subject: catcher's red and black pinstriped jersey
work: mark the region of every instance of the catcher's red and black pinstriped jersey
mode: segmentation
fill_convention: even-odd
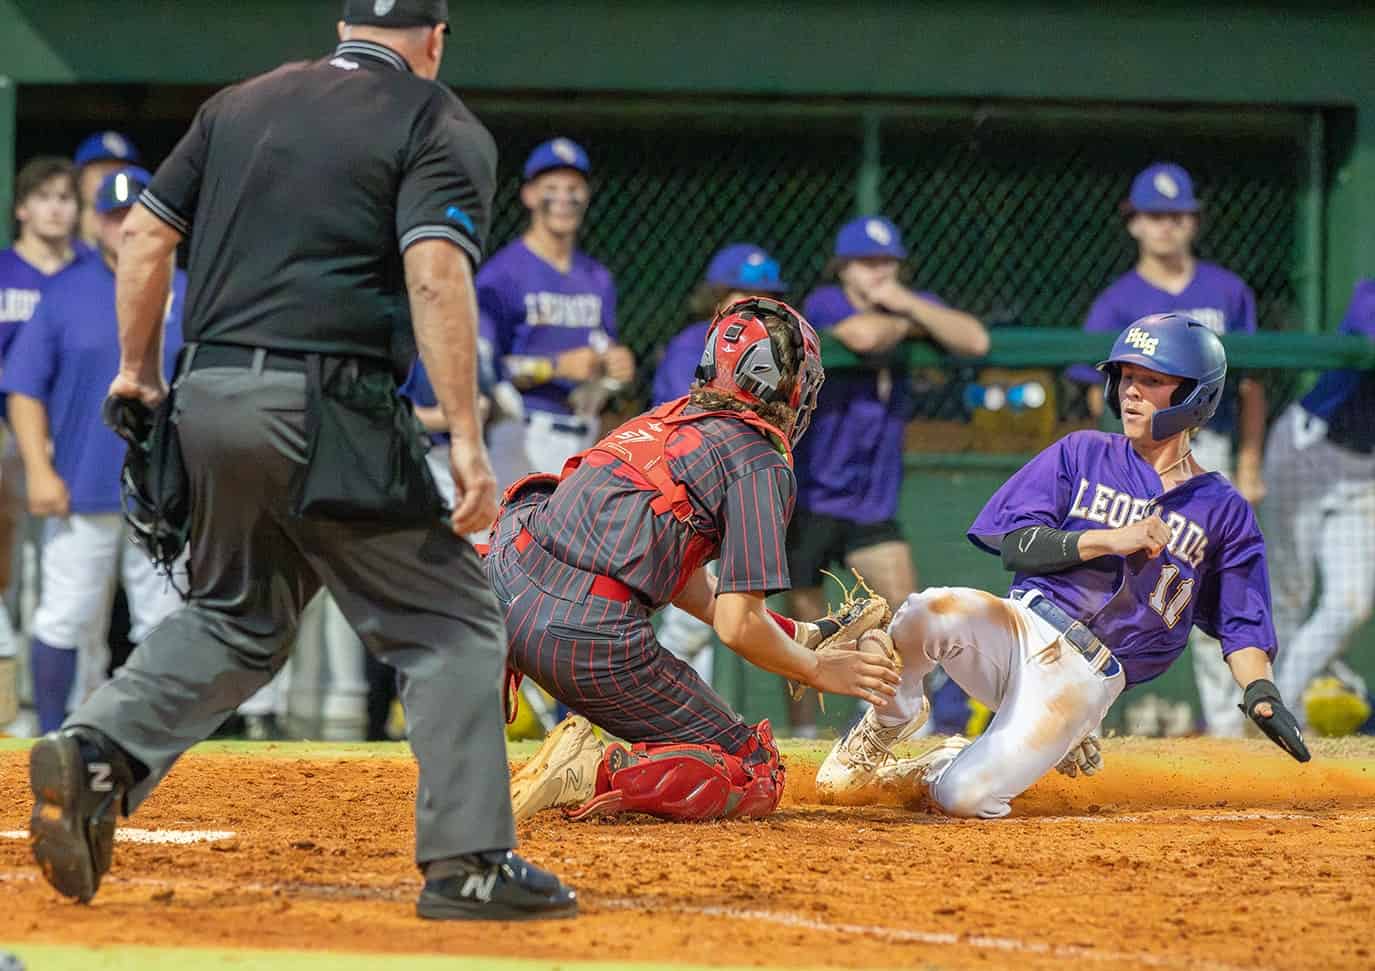
[[[718,592],[774,592],[790,588],[785,548],[786,528],[794,506],[795,478],[786,458],[761,432],[738,420],[725,416],[706,418],[676,427],[668,436],[666,453],[674,480],[686,487],[693,510],[691,531],[671,514],[655,514],[650,505],[655,496],[615,473],[617,463],[598,465],[585,462],[559,484],[546,503],[531,515],[525,525],[536,542],[557,560],[586,572],[614,577],[632,589],[643,603],[657,607],[669,602],[686,559],[692,531],[709,541],[714,549],[707,559],[720,558]]]

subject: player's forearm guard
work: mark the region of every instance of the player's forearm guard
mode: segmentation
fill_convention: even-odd
[[[1257,679],[1246,687],[1241,709],[1276,744],[1299,762],[1306,762],[1312,759],[1294,716],[1284,705],[1276,685],[1267,679]],[[1263,702],[1270,702],[1273,714],[1268,717],[1257,714],[1256,707]]]
[[[1031,526],[1016,530],[1005,535],[1000,546],[1001,557],[1004,568],[1013,572],[1037,575],[1060,572],[1079,565],[1082,561],[1079,551],[1079,540],[1083,531],[1067,531],[1044,526]]]

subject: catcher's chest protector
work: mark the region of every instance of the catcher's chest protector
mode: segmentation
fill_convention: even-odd
[[[674,436],[674,432],[707,418],[724,417],[740,421],[758,430],[780,447],[791,468],[792,456],[787,437],[752,411],[740,412],[723,410],[685,413],[690,400],[683,396],[623,424],[589,449],[569,459],[562,470],[561,479],[566,479],[584,462],[594,466],[614,466],[611,473],[632,483],[638,488],[654,494],[650,506],[657,515],[670,514],[691,530],[694,511],[686,486],[674,479],[668,461],[670,457],[688,454],[701,444],[700,434],[692,433]],[[709,558],[715,546],[710,540],[694,531],[673,597],[679,594],[693,573]]]
[[[700,821],[727,818],[760,818],[773,812],[781,801],[785,780],[785,768],[781,763],[767,719],[756,726],[750,741],[734,755],[714,745],[637,743],[629,749],[619,744],[609,745],[598,768],[594,798],[565,814],[572,820],[623,813],[642,813],[673,821]]]

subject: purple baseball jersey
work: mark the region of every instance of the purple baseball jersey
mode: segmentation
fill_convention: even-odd
[[[43,292],[49,283],[57,274],[49,276],[23,259],[14,249],[0,250],[0,363],[1,365],[22,324],[29,320],[37,308]]]
[[[102,258],[89,258],[77,262],[53,278],[32,318],[24,325],[14,343],[0,383],[0,393],[18,393],[42,402],[48,413],[54,468],[67,485],[72,513],[92,514],[120,512],[120,474],[127,445],[102,422],[101,410],[110,383],[119,370],[120,353],[115,305],[115,275]],[[172,300],[166,319],[164,367],[169,377],[182,341],[181,320],[187,276],[178,270],[173,279]]]
[[[1173,533],[1168,548],[1153,560],[1141,552],[1130,557],[1104,556],[1056,574],[1013,576],[1012,591],[1037,590],[1101,637],[1125,668],[1128,685],[1146,682],[1162,673],[1184,649],[1194,624],[1220,641],[1224,656],[1242,648],[1257,647],[1274,659],[1277,642],[1271,619],[1271,601],[1264,542],[1250,506],[1220,473],[1200,474],[1166,492],[1156,471],[1136,453],[1125,436],[1093,431],[1074,432],[1043,451],[1016,473],[991,498],[966,534],[977,547],[998,554],[1003,535],[1031,525],[1073,530],[1116,528],[1158,511]]]
[[[695,379],[696,369],[701,360],[710,326],[710,321],[700,321],[687,326],[669,341],[654,376],[652,391],[654,407],[688,394]]]
[[[1303,408],[1328,422],[1328,436],[1334,443],[1367,454],[1375,450],[1375,372],[1342,369],[1325,372],[1311,391],[1302,400]],[[1364,336],[1375,341],[1375,279],[1364,279],[1357,284],[1339,332]]]
[[[552,357],[569,350],[591,345],[597,340],[617,340],[615,283],[608,269],[579,250],[574,253],[570,270],[566,274],[533,253],[522,239],[516,239],[490,257],[479,271],[476,278],[481,334],[499,363],[508,356]],[[576,384],[557,379],[524,391],[526,408],[561,414],[571,413],[567,398]]]
[[[712,417],[681,426],[669,434],[666,451],[673,479],[686,487],[694,512],[691,531],[672,516],[655,514],[650,505],[655,496],[616,474],[616,465],[583,464],[557,487],[546,503],[529,517],[526,526],[538,544],[558,561],[588,573],[614,577],[635,591],[642,602],[657,608],[667,603],[678,581],[693,533],[711,540],[713,550],[706,560],[720,558],[717,592],[777,592],[791,587],[785,548],[786,529],[793,510],[795,480],[786,458],[761,432],[731,417]]]
[[[1183,313],[1203,323],[1219,336],[1229,333],[1253,333],[1257,330],[1254,294],[1239,276],[1213,263],[1201,261],[1196,263],[1194,277],[1183,291],[1174,295],[1148,282],[1134,269],[1118,279],[1097,297],[1084,323],[1084,331],[1117,334],[1143,316],[1170,312]],[[1232,431],[1237,416],[1234,395],[1226,394],[1208,428],[1228,435]],[[1072,366],[1067,373],[1074,380],[1089,384],[1102,382],[1105,377],[1090,364]]]
[[[903,439],[905,426],[914,416],[914,401],[904,378],[896,376],[887,395],[881,393],[878,371],[847,370],[828,373],[810,426],[797,448],[798,508],[859,523],[879,523],[896,517],[903,473]],[[825,286],[811,293],[804,304],[803,315],[820,332],[857,313],[840,286]],[[945,306],[938,296],[923,291],[919,296]]]

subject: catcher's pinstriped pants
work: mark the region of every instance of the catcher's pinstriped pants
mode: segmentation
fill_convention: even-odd
[[[587,593],[593,577],[554,559],[533,543],[518,551],[514,542],[529,511],[543,499],[538,496],[517,505],[502,517],[487,563],[487,571],[507,619],[511,666],[533,679],[558,700],[616,736],[630,742],[716,744],[733,753],[749,741],[753,731],[693,669],[658,643],[646,609],[637,603],[624,603]]]
[[[129,797],[130,811],[144,800],[185,749],[209,736],[227,715],[271,678],[286,660],[303,606],[324,584],[370,651],[401,672],[401,695],[420,772],[416,806],[417,862],[515,845],[500,693],[506,646],[501,614],[473,547],[443,526],[402,528],[291,517],[287,508],[292,473],[305,459],[305,376],[290,372],[211,368],[186,375],[178,390],[178,427],[194,497],[190,601],[152,631],[117,675],[68,718],[67,724],[97,727],[149,767],[152,773]]]

